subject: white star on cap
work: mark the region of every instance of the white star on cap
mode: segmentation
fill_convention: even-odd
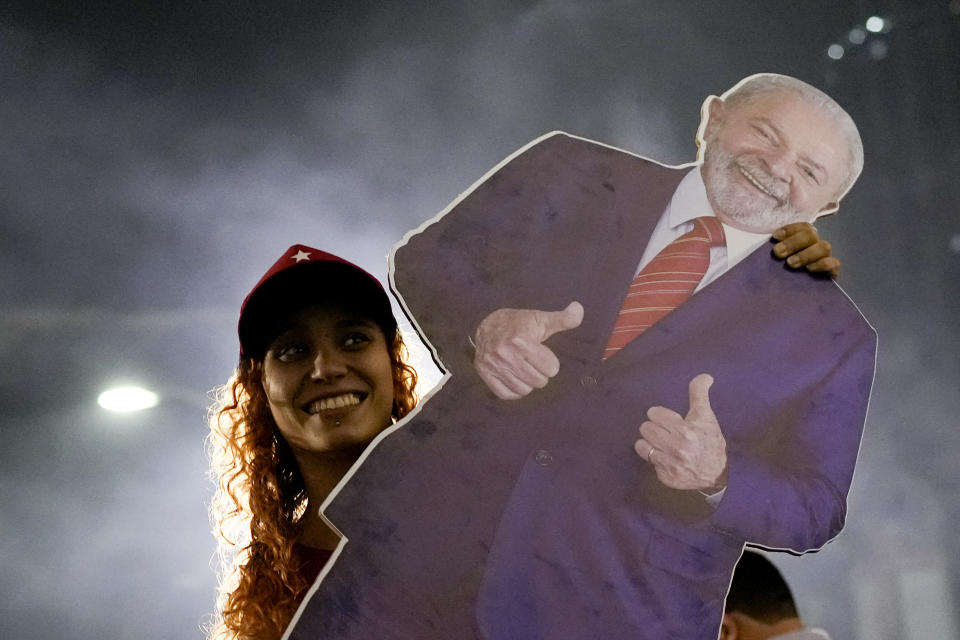
[[[311,254],[300,249],[297,254],[290,257],[298,263],[302,261],[309,261]]]

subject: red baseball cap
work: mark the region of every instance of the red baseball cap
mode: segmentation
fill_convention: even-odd
[[[270,343],[279,333],[282,323],[294,313],[312,304],[334,302],[345,306],[376,321],[389,340],[397,325],[385,289],[375,277],[356,265],[336,255],[304,245],[297,244],[290,247],[267,271],[243,301],[238,324],[241,357],[262,357]]]

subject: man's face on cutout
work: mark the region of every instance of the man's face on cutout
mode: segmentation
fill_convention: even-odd
[[[843,132],[827,113],[790,91],[765,93],[745,103],[730,108],[717,98],[709,103],[709,117],[704,136],[705,147],[702,174],[711,206],[722,222],[746,231],[768,233],[791,222],[811,222],[819,216],[835,209],[838,193],[847,171],[849,163]]]

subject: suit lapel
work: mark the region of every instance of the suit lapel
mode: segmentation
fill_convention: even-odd
[[[576,263],[592,275],[579,293],[572,292],[584,306],[586,312],[582,326],[578,330],[557,334],[551,341],[556,352],[585,363],[599,359],[640,260],[655,226],[686,171],[666,167],[626,154],[617,154],[610,162],[611,174],[608,183],[617,189],[610,209],[602,214],[595,212],[582,217],[606,225],[604,251],[583,253]]]

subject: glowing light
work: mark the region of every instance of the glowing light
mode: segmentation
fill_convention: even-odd
[[[842,58],[844,54],[844,49],[842,45],[836,44],[831,44],[828,48],[827,53],[828,57],[834,60],[838,60]]]
[[[866,32],[863,28],[858,26],[851,29],[848,35],[848,40],[853,44],[857,45],[862,44],[865,40],[867,36]]]
[[[97,401],[100,406],[109,411],[124,413],[138,411],[154,407],[158,404],[159,398],[156,394],[146,389],[135,386],[126,386],[108,389],[99,395]]]
[[[887,43],[881,40],[870,42],[869,48],[869,52],[872,57],[877,60],[885,58],[888,52],[888,47]]]
[[[950,250],[956,253],[960,253],[960,233],[956,233],[951,236],[949,243]]]
[[[873,33],[879,33],[884,30],[886,24],[883,18],[876,16],[872,16],[867,19],[865,25],[867,30]]]

